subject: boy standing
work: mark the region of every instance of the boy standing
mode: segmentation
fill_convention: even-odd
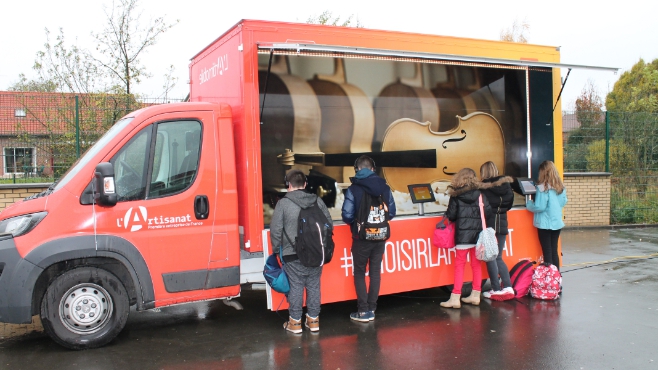
[[[283,267],[289,279],[290,289],[288,294],[289,310],[289,320],[283,325],[287,331],[297,334],[302,332],[303,295],[306,288],[306,299],[307,311],[305,325],[313,332],[319,331],[320,295],[320,279],[322,272],[322,266],[316,267],[306,267],[299,260],[294,247],[297,230],[298,217],[301,209],[305,209],[317,204],[327,219],[331,221],[331,216],[324,202],[315,195],[305,192],[306,182],[306,177],[301,170],[290,170],[285,177],[288,194],[277,203],[270,224],[270,237],[273,250],[277,251],[282,244],[282,258],[285,263]]]
[[[374,161],[366,155],[362,155],[354,163],[355,177],[350,179],[352,183],[347,190],[342,208],[342,218],[345,223],[351,225],[352,237],[352,252],[354,271],[354,282],[357,295],[357,312],[351,313],[350,318],[355,321],[366,322],[374,320],[380,286],[380,278],[382,258],[385,251],[385,241],[360,240],[357,224],[355,219],[364,193],[377,197],[382,196],[383,202],[387,204],[390,220],[397,214],[391,189],[382,178],[376,174]],[[368,264],[370,282],[369,290],[366,290],[365,279],[366,268]]]

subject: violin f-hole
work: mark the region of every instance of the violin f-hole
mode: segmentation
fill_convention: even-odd
[[[457,173],[452,172],[448,172],[446,171],[448,167],[446,166],[444,166],[443,169],[443,173],[447,175],[452,176],[456,174]]]
[[[450,142],[458,142],[464,140],[466,137],[466,131],[462,129],[461,132],[462,135],[463,133],[463,137],[459,138],[448,139],[442,142],[442,147],[447,150],[447,146],[445,144],[445,143]]]

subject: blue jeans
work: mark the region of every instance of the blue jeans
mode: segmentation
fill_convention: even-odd
[[[497,239],[498,243],[498,248],[499,252],[497,257],[494,261],[490,261],[486,263],[487,269],[490,279],[492,290],[497,291],[501,291],[501,285],[499,281],[499,275],[502,282],[502,288],[511,287],[511,282],[508,267],[502,259],[503,248],[504,248],[507,235],[496,234]]]

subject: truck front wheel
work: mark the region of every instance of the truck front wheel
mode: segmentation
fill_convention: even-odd
[[[126,289],[120,280],[116,276],[105,270],[94,267],[79,267],[65,272],[52,281],[46,291],[41,303],[41,318],[44,329],[50,337],[62,346],[72,349],[86,349],[100,347],[108,343],[117,336],[126,323],[129,312],[129,301]]]

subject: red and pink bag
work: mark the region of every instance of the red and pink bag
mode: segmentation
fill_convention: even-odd
[[[548,263],[543,263],[537,267],[532,277],[532,283],[530,289],[530,293],[533,298],[548,300],[554,300],[558,298],[560,293],[562,280],[561,275],[556,266]]]
[[[437,224],[433,234],[432,243],[435,247],[440,248],[451,248],[455,247],[455,227],[454,223],[450,222],[446,216],[443,217]]]
[[[532,281],[534,270],[534,264],[537,262],[526,260],[522,260],[513,266],[509,272],[512,286],[515,292],[515,298],[520,298],[524,296],[528,295],[529,291]]]

